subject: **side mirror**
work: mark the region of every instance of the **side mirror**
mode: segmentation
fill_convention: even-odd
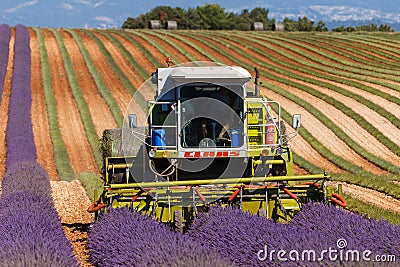
[[[129,128],[136,128],[138,127],[137,122],[137,115],[135,114],[129,114],[128,117],[128,122]]]
[[[294,114],[292,120],[292,126],[295,130],[296,129],[300,128],[301,124],[301,115],[299,114]]]

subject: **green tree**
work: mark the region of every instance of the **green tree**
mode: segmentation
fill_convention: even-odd
[[[328,29],[325,24],[322,20],[320,20],[315,28],[315,31],[322,32],[327,32],[328,30]]]
[[[346,28],[342,25],[338,27],[332,29],[333,32],[345,32],[346,30]]]
[[[302,18],[298,17],[298,29],[296,30],[306,32],[310,32],[314,30],[314,21],[310,20],[305,16]]]
[[[205,5],[197,8],[199,14],[200,20],[200,29],[209,30],[220,30],[227,29],[227,28],[229,24],[227,19],[227,15],[224,8],[221,7],[217,4],[207,4]]]
[[[205,4],[207,5],[190,8],[186,11],[180,7],[173,8],[169,6],[158,6],[146,13],[134,18],[129,17],[123,24],[122,28],[131,28],[135,29],[140,28],[146,28],[150,20],[159,20],[162,26],[167,20],[174,20],[178,22],[178,29],[190,29],[195,30],[199,29],[210,30],[250,30],[253,22],[262,22],[265,29],[271,29],[274,22],[274,20],[268,20],[268,9],[257,7],[250,11],[245,8],[239,15],[232,12],[229,13],[223,8],[217,4]]]

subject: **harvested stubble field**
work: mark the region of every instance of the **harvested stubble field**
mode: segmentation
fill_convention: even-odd
[[[165,59],[170,56],[175,64],[197,61],[210,61],[241,66],[252,72],[255,65],[262,71],[262,91],[268,99],[279,101],[287,115],[302,113],[302,126],[297,137],[290,142],[295,154],[296,173],[325,171],[331,174],[340,174],[339,181],[348,183],[344,188],[351,196],[367,204],[399,213],[400,193],[399,179],[400,161],[400,74],[398,67],[400,62],[400,34],[275,33],[271,32],[186,31],[142,30],[133,31],[111,30],[55,29],[29,28],[31,69],[30,77],[31,99],[31,121],[38,162],[44,167],[50,177],[54,200],[68,238],[74,242],[75,250],[82,260],[82,264],[90,265],[87,261],[87,249],[84,242],[87,225],[93,221],[93,217],[86,214],[89,199],[76,177],[83,173],[93,173],[98,176],[101,162],[97,141],[101,136],[103,130],[120,126],[124,115],[133,95],[156,68],[166,66]],[[0,40],[0,52],[7,51],[6,62],[1,62],[0,71],[4,81],[0,86],[1,103],[0,132],[0,178],[6,173],[7,142],[6,135],[13,74],[16,30],[13,26],[8,39]],[[152,99],[154,93],[146,89],[140,94],[147,99]],[[366,177],[363,181],[351,178],[355,175]],[[363,187],[369,190],[359,190],[350,184]]]

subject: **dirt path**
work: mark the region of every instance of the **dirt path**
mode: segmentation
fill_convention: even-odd
[[[304,139],[299,135],[295,136],[289,143],[292,149],[292,151],[316,166],[318,166],[322,171],[326,171],[328,173],[345,173],[345,171],[328,160],[320,154]],[[289,123],[286,122],[286,127],[288,132],[295,132],[295,130],[291,127]]]
[[[55,96],[58,118],[62,137],[65,143],[71,165],[76,175],[84,172],[89,172],[98,173],[98,169],[89,143],[86,137],[85,132],[77,106],[72,94],[62,58],[55,36],[48,30],[43,29],[43,33],[46,41],[46,48],[48,53],[53,91]]]
[[[89,225],[94,221],[94,216],[88,213],[87,210],[91,203],[79,180],[73,180],[72,182],[58,181],[51,182],[51,187],[53,199],[56,209],[61,218],[61,222],[63,225],[64,232],[66,236],[71,242],[74,252],[77,256],[82,266],[93,266],[88,262],[89,252],[87,246],[87,232]]]
[[[32,101],[31,114],[34,138],[36,146],[38,161],[46,171],[52,181],[57,181],[59,179],[53,152],[53,146],[50,134],[46,102],[44,94],[42,78],[42,71],[40,58],[40,54],[36,32],[30,28],[30,35],[31,39],[30,43],[31,53],[31,60],[32,64],[31,69],[31,79]]]
[[[1,180],[6,171],[6,157],[7,153],[6,138],[6,133],[8,118],[8,111],[10,98],[11,88],[12,75],[14,63],[14,53],[15,33],[15,29],[11,27],[11,36],[9,44],[9,55],[6,73],[4,83],[2,99],[0,105],[0,114],[5,114],[4,116],[0,116],[0,180]]]
[[[118,127],[109,108],[99,92],[93,79],[87,67],[84,59],[81,53],[77,44],[71,34],[66,31],[60,31],[62,36],[67,50],[68,50],[69,56],[74,67],[74,69],[78,83],[86,102],[87,102],[92,119],[96,129],[97,134],[100,138],[102,136],[103,130]]]
[[[362,201],[380,208],[392,211],[400,214],[400,200],[394,198],[378,191],[348,183],[342,182],[328,182],[337,188],[338,184],[343,184],[343,192],[350,195],[352,197]]]

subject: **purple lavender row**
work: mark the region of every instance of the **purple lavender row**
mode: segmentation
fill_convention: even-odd
[[[32,102],[31,91],[31,62],[30,37],[28,29],[22,25],[17,25],[15,28],[16,32],[14,48],[14,68],[12,78],[12,83],[10,99],[6,138],[7,145],[6,168],[9,168],[16,163],[22,161],[36,161],[37,158],[32,127],[31,114],[31,106]]]
[[[42,166],[41,166],[36,162],[26,161],[15,163],[11,168],[9,168],[3,177],[2,182],[2,196],[7,196],[16,193],[21,192],[25,192],[36,193],[48,198],[50,201],[52,198],[51,193],[50,180],[47,173]],[[22,177],[22,180],[18,179],[18,177]]]
[[[384,220],[378,220],[337,208],[331,205],[307,203],[304,207],[301,213],[297,214],[290,224],[295,227],[321,233],[325,238],[334,239],[343,239],[347,241],[346,248],[350,249],[369,250],[379,255],[388,254],[397,254],[397,259],[400,259],[400,226],[391,224]]]
[[[399,260],[400,227],[391,225],[387,223],[370,219],[341,210],[333,206],[328,206],[321,204],[308,204],[303,207],[302,212],[289,224],[276,223],[270,220],[245,213],[238,209],[215,207],[211,208],[209,212],[195,219],[193,224],[187,235],[199,242],[206,243],[224,257],[229,257],[236,264],[240,266],[338,266],[345,263],[349,266],[367,266],[373,264],[368,259],[373,260],[375,255],[396,255]],[[348,255],[348,251],[358,251],[360,256],[357,260]],[[302,260],[302,253],[315,252],[315,256],[306,254],[306,258]],[[371,251],[367,258],[362,258],[361,254],[366,251]],[[332,255],[322,252],[332,250]],[[277,255],[278,251],[284,251],[279,256]],[[340,258],[340,253],[345,256]]]
[[[138,267],[145,266],[195,266],[200,267],[217,266],[234,266],[228,261],[223,259],[210,249],[201,245],[190,238],[172,230],[169,226],[159,223],[149,217],[125,208],[110,210],[110,212],[100,217],[93,225],[88,234],[88,244],[91,262],[96,266],[134,266]]]
[[[1,105],[3,90],[4,92],[4,85],[8,62],[9,52],[9,44],[11,36],[11,28],[6,24],[1,24],[0,27],[0,103]]]
[[[38,163],[30,162],[19,162],[8,169],[3,179],[2,186],[4,190],[0,199],[0,258],[1,266],[70,266],[79,266],[78,262],[73,253],[71,244],[65,236],[62,228],[61,221],[52,200],[48,175],[45,171]]]

